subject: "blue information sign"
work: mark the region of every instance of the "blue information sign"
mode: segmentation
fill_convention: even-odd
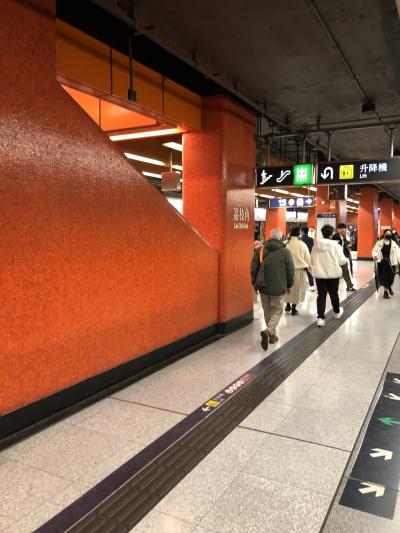
[[[314,206],[314,197],[297,197],[295,198],[278,198],[270,199],[270,208],[308,208]]]

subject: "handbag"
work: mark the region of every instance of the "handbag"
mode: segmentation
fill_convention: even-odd
[[[260,261],[260,266],[258,271],[257,274],[254,285],[254,289],[257,291],[261,291],[264,289],[265,285],[265,281],[264,260],[264,254],[263,252],[264,248],[263,245],[260,249],[260,253],[259,257]]]

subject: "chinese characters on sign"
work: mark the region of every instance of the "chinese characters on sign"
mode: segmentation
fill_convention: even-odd
[[[320,163],[318,166],[317,179],[317,183],[321,185],[328,185],[345,182],[358,184],[367,182],[372,183],[379,183],[395,181],[400,181],[400,158],[393,158],[388,160],[364,161],[345,163],[336,162],[326,163]]]
[[[248,229],[249,227],[250,216],[250,212],[248,208],[237,207],[233,207],[233,218],[234,226],[233,224],[234,229]]]

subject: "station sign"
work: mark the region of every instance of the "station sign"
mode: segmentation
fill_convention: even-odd
[[[297,198],[278,198],[270,199],[269,204],[270,208],[306,208],[314,206],[314,197],[299,197]]]
[[[256,169],[256,187],[260,188],[280,186],[291,186],[289,187],[311,185],[314,181],[314,169],[312,164],[297,164],[297,165],[281,167],[260,167]]]
[[[396,181],[400,181],[400,158],[390,158],[392,159],[360,161],[352,162],[338,162],[318,163],[317,180],[318,185],[345,184],[382,183]]]

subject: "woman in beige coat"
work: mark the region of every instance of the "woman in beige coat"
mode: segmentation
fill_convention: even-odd
[[[296,315],[299,313],[295,306],[304,301],[306,293],[306,282],[307,278],[306,269],[310,268],[310,254],[307,246],[300,238],[300,227],[294,227],[291,231],[289,239],[287,244],[287,248],[290,252],[293,258],[295,269],[294,284],[290,291],[285,295],[284,300],[287,304],[285,310],[287,312],[291,312],[292,315]]]

